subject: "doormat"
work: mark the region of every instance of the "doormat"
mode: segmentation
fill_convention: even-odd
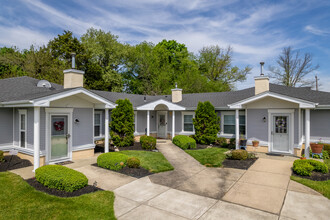
[[[75,163],[72,161],[67,161],[63,162],[55,163],[57,165],[65,165]]]
[[[269,153],[265,153],[267,154],[265,155],[274,156],[284,157],[284,155],[280,154]]]

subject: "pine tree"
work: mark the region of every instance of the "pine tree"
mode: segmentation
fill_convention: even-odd
[[[111,127],[110,134],[112,139],[115,146],[120,147],[131,146],[134,142],[134,112],[132,103],[127,99],[124,100],[120,99],[116,101],[117,105],[115,109],[112,110],[112,120],[110,123],[110,129]]]
[[[195,117],[193,120],[194,127],[195,129],[195,133],[194,137],[197,142],[197,143],[204,144],[213,144],[217,139],[217,135],[220,130],[220,119],[216,114],[214,106],[208,101],[204,102],[199,102],[197,108],[195,112]]]

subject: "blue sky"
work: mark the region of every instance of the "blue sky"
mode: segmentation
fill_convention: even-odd
[[[236,88],[245,88],[253,85],[253,77],[260,74],[259,61],[265,61],[266,73],[269,65],[274,65],[279,54],[283,47],[290,46],[303,52],[309,52],[313,54],[313,62],[321,66],[315,74],[319,75],[322,90],[330,91],[330,0],[300,0],[268,1],[248,0],[244,1],[232,0],[201,0],[197,1],[191,0],[108,0],[95,1],[81,0],[55,0],[51,1],[31,0],[0,0],[0,46],[16,46],[22,49],[28,48],[32,44],[41,45],[46,43],[64,30],[70,30],[78,37],[85,33],[87,29],[91,27],[103,29],[119,36],[119,41],[134,44],[147,40],[156,43],[164,39],[174,39],[187,45],[189,51],[196,53],[204,46],[217,44],[222,47],[232,46],[234,51],[234,64],[242,67],[249,65],[253,68],[252,73],[244,83],[237,83]],[[314,74],[309,77],[314,78]]]

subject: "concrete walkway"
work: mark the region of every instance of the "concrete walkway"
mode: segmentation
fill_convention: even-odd
[[[97,186],[106,190],[114,191],[116,197],[114,207],[116,217],[120,219],[232,219],[328,219],[330,212],[330,200],[309,188],[290,180],[292,162],[297,158],[289,157],[275,157],[263,155],[247,170],[219,168],[208,168],[202,165],[179,148],[167,141],[163,143],[157,143],[157,147],[175,168],[173,171],[155,174],[138,179],[93,166],[98,155],[90,159],[80,160],[65,166],[78,170],[87,176],[90,184],[97,182]],[[26,178],[31,176],[32,167],[12,171]]]

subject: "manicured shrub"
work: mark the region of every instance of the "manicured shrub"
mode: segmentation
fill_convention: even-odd
[[[222,147],[228,147],[227,139],[223,137],[218,137],[220,138],[217,138],[216,144],[220,145]]]
[[[88,181],[87,177],[83,174],[75,170],[59,165],[47,165],[36,169],[35,173],[35,177],[37,181],[41,183],[43,185],[49,188],[55,188],[53,189],[63,190],[68,192],[72,192],[87,186],[88,182]]]
[[[245,150],[233,150],[232,152],[231,150],[232,157],[231,155],[231,159],[238,160],[246,160],[248,157],[248,152]]]
[[[295,160],[293,164],[293,171],[297,174],[303,176],[309,176],[313,173],[311,172],[314,171],[325,173],[328,173],[328,168],[326,164],[312,159],[307,159],[309,160]]]
[[[111,116],[112,120],[110,123],[110,129],[111,127],[110,133],[112,140],[115,146],[120,147],[131,146],[134,142],[134,112],[132,103],[127,99],[123,100],[120,99],[116,101],[117,105],[115,109],[112,110],[112,112]]]
[[[194,139],[184,135],[178,135],[173,138],[173,144],[177,145],[179,147],[184,150],[189,149],[195,149],[196,147],[196,141]]]
[[[205,144],[212,144],[216,142],[217,138],[217,134],[219,133],[220,129],[220,117],[218,117],[214,107],[209,101],[205,101],[207,102],[199,102],[197,108],[195,112],[195,117],[193,120],[194,130],[195,128],[195,134],[194,139],[198,142],[196,143]]]
[[[143,136],[140,137],[140,142],[143,149],[148,150],[154,150],[156,147],[156,139],[155,137],[143,135]]]
[[[235,138],[231,138],[229,141],[229,143],[228,148],[231,149],[235,149],[236,147],[236,139]]]
[[[328,152],[328,155],[330,155],[330,144],[324,144],[324,146],[323,150]]]
[[[4,152],[2,151],[0,151],[0,162],[4,161]]]
[[[97,165],[104,168],[117,171],[121,169],[126,166],[128,158],[129,158],[128,156],[117,152],[108,152],[110,153],[105,153],[98,156],[97,161]]]
[[[134,157],[129,157],[131,158],[128,158],[127,162],[127,166],[130,168],[139,168],[140,166],[140,160],[138,158]]]

